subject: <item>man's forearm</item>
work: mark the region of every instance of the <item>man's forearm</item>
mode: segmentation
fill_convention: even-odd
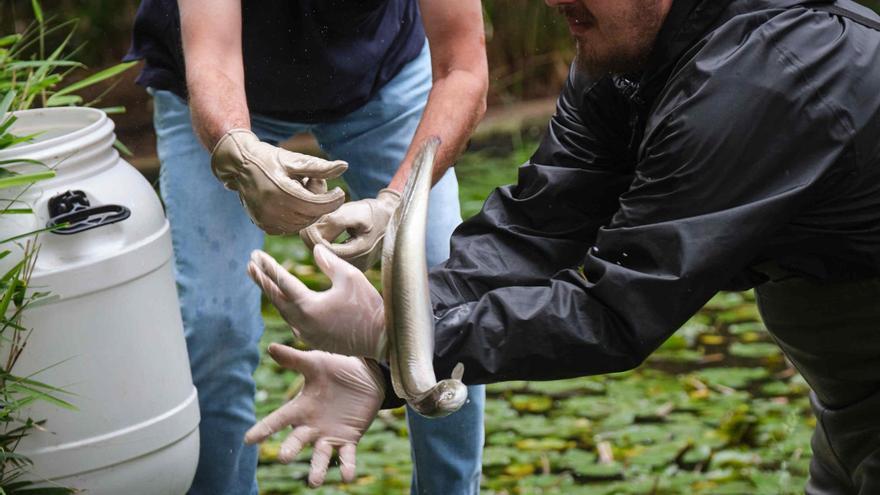
[[[388,187],[401,191],[410,172],[412,162],[425,139],[432,135],[439,136],[442,142],[435,159],[433,182],[437,182],[456,159],[485,111],[488,85],[488,73],[481,5],[478,0],[420,0],[420,7],[426,34],[431,50],[433,84],[424,113],[407,153]]]
[[[241,41],[241,7],[238,0],[217,0],[207,3],[196,0],[181,0],[179,4],[181,20],[181,30],[186,69],[186,76],[193,127],[202,143],[211,150],[227,130],[235,128],[251,128],[244,84],[244,74]]]
[[[421,121],[417,129],[409,149],[400,167],[388,187],[401,191],[406,181],[415,155],[426,138],[432,135],[440,136],[442,142],[437,154],[432,178],[434,183],[439,180],[461,152],[474,129],[484,114],[486,106],[486,79],[474,73],[462,70],[453,70],[442,78],[435,80]]]
[[[210,151],[219,140],[228,130],[238,128],[250,129],[249,113],[243,86],[237,84],[221,71],[210,67],[192,68],[187,69],[188,75],[187,79],[193,127],[204,146]]]

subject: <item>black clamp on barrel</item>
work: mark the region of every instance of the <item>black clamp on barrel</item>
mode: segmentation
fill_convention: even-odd
[[[117,205],[105,205],[92,207],[85,192],[78,190],[74,190],[49,198],[48,207],[50,219],[46,226],[53,234],[67,235],[74,234],[122,221],[130,217],[131,213],[128,207]]]

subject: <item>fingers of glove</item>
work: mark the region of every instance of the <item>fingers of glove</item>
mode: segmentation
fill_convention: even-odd
[[[289,273],[272,257],[263,251],[256,250],[251,253],[251,260],[249,266],[249,274],[251,265],[255,269],[252,277],[260,278],[260,273],[265,279],[256,280],[272,300],[274,292],[275,297],[282,295],[285,300],[296,303],[300,302],[314,294],[302,281]],[[271,289],[272,284],[277,287],[277,291]],[[263,284],[269,285],[268,289]]]
[[[318,434],[317,430],[311,427],[305,426],[298,426],[290,433],[282,443],[278,455],[278,460],[285,465],[295,459],[304,446],[315,440]]]
[[[326,180],[322,179],[313,178],[309,178],[305,184],[306,189],[311,192],[315,194],[320,194],[327,193],[328,189]]]
[[[290,425],[298,423],[300,419],[300,408],[298,402],[299,399],[294,399],[273,412],[252,426],[246,433],[244,438],[245,444],[253,444],[261,442],[278,431]]]
[[[375,240],[373,237],[355,233],[347,240],[343,243],[339,243],[331,244],[326,246],[330,251],[338,257],[350,263],[351,263],[353,258],[366,255],[372,249],[375,244]]]
[[[322,217],[317,221],[305,229],[300,231],[300,236],[306,245],[310,250],[314,250],[315,246],[319,244],[329,245],[341,234],[345,231],[345,226],[336,222],[334,217],[340,210],[338,210]]]
[[[326,439],[319,439],[315,444],[313,451],[311,462],[311,466],[308,480],[310,487],[314,488],[320,486],[324,482],[332,453],[332,445]]]
[[[280,163],[285,169],[290,177],[296,178],[303,177],[323,179],[329,179],[337,177],[347,170],[348,164],[344,161],[339,160],[331,161],[308,155],[292,152],[285,150],[279,150],[278,157]]]
[[[313,253],[316,263],[323,273],[329,277],[334,286],[349,279],[356,279],[364,276],[359,270],[339,257],[324,245],[319,244],[314,249]]]
[[[285,200],[287,204],[302,216],[307,216],[314,219],[337,209],[344,203],[345,198],[345,194],[340,188],[336,187],[329,191],[317,192],[312,191],[298,179],[293,178],[286,176],[276,177],[276,184],[285,192],[294,198],[293,202],[289,199]]]
[[[278,306],[282,304],[287,300],[280,288],[277,285],[271,278],[264,274],[257,264],[253,262],[249,262],[247,269],[250,277],[261,289],[275,306]]]
[[[376,232],[373,228],[370,204],[363,202],[372,200],[344,203],[338,210],[320,218],[317,222],[300,232],[301,236],[308,247],[313,250],[317,244],[322,244],[343,260],[350,262],[356,257],[366,255],[375,244]],[[333,243],[343,232],[349,232],[352,236],[343,243]]]
[[[378,258],[381,253],[381,244],[384,234],[380,235],[357,235],[353,236],[344,243],[337,244],[333,244],[328,247],[332,252],[361,271],[365,271],[371,267]]]
[[[268,351],[271,357],[280,365],[286,368],[300,372],[305,375],[307,388],[309,380],[314,378],[315,374],[318,369],[317,357],[321,354],[319,351],[301,351],[294,348],[276,343],[269,344]]]
[[[342,446],[339,450],[340,471],[341,471],[343,482],[350,483],[354,481],[356,476],[356,445],[350,443]]]

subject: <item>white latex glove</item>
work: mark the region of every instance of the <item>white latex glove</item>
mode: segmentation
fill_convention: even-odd
[[[313,249],[316,245],[321,244],[327,247],[337,255],[363,271],[368,269],[377,262],[381,254],[384,234],[391,217],[400,202],[400,194],[392,189],[382,189],[375,199],[366,199],[343,204],[339,209],[322,217],[299,234],[309,249]],[[345,242],[336,244],[331,243],[343,232],[347,232],[350,236]]]
[[[344,193],[339,187],[327,192],[326,179],[337,177],[348,168],[344,161],[329,161],[308,155],[292,152],[260,141],[256,135],[245,129],[234,129],[227,132],[218,142],[212,151],[211,164],[214,174],[227,188],[238,192],[242,203],[256,225],[270,234],[288,234],[295,233],[309,225],[320,217],[337,209],[344,203]]]
[[[320,270],[330,278],[333,287],[324,291],[313,291],[277,263],[271,256],[261,251],[253,251],[248,268],[249,275],[256,282],[292,329],[296,336],[312,348],[343,355],[367,357],[381,361],[385,360],[387,352],[383,299],[361,271],[338,257],[321,244],[314,248],[314,258]]]
[[[338,450],[342,480],[347,483],[355,480],[356,460],[356,446],[378,412],[385,394],[384,380],[378,366],[374,361],[317,351],[301,351],[279,344],[270,344],[269,353],[279,365],[302,373],[305,379],[304,386],[297,396],[253,426],[245,435],[245,443],[252,444],[260,442],[288,425],[294,429],[282,443],[277,460],[285,464],[293,460],[304,446],[314,442],[309,481],[311,487],[318,487],[324,482],[333,448]]]

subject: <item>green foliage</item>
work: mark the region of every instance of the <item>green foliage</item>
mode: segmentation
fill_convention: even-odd
[[[74,406],[64,399],[65,390],[32,379],[41,372],[28,376],[19,376],[13,372],[31,331],[22,325],[22,316],[28,308],[47,299],[50,294],[29,289],[29,283],[38,253],[37,235],[44,230],[19,234],[0,240],[0,246],[15,243],[20,248],[22,258],[0,278],[0,336],[6,356],[0,364],[0,468],[0,493],[11,495],[15,494],[48,495],[71,493],[71,489],[53,486],[38,486],[32,481],[22,479],[29,471],[31,461],[15,451],[22,438],[39,426],[39,422],[25,415],[26,407],[40,401],[71,410]],[[69,46],[77,25],[75,20],[60,22],[45,18],[39,0],[30,0],[34,20],[22,31],[0,37],[0,150],[29,141],[39,134],[15,135],[10,131],[17,118],[12,112],[39,106],[48,107],[84,104],[76,92],[115,77],[132,64],[119,64],[64,85],[73,71],[86,67],[70,57],[77,51]],[[33,214],[31,208],[19,200],[33,183],[54,177],[55,171],[37,160],[22,158],[0,160],[0,190],[13,191],[13,197],[3,198],[0,215]],[[62,36],[51,52],[46,50],[47,40],[53,36]],[[8,257],[14,250],[5,248],[0,254],[0,258]],[[98,103],[99,98],[85,105]]]
[[[568,75],[569,65],[574,55],[574,44],[569,33],[567,23],[555,9],[547,7],[543,2],[531,0],[492,0],[482,2],[487,41],[486,46],[490,72],[490,95],[494,101],[513,101],[539,96],[555,95]]]
[[[0,277],[0,340],[6,355],[0,363],[0,452],[0,490],[6,494],[46,493],[50,494],[71,493],[69,489],[60,487],[34,488],[32,482],[19,479],[28,472],[32,461],[14,451],[24,436],[39,426],[39,422],[23,415],[23,410],[37,401],[47,402],[63,408],[74,408],[69,402],[61,398],[66,393],[61,389],[35,380],[30,376],[20,376],[14,373],[14,367],[24,348],[31,330],[21,325],[21,319],[27,308],[49,298],[48,293],[29,290],[29,281],[35,265],[38,249],[34,231],[0,240],[0,247],[26,238],[22,251],[22,259]],[[20,187],[55,175],[49,171],[42,174],[24,174],[0,179],[0,189]],[[7,248],[0,253],[0,258],[6,258],[12,251]],[[9,205],[0,214],[9,214]],[[33,160],[21,160],[29,163]]]
[[[133,63],[118,64],[68,84],[64,84],[75,72],[86,68],[83,64],[70,58],[79,49],[71,46],[71,39],[77,28],[78,21],[74,19],[61,22],[50,19],[43,21],[41,12],[23,31],[2,37],[0,43],[0,92],[12,96],[11,101],[4,101],[6,109],[14,111],[40,106],[46,107],[78,105],[93,106],[100,101],[101,97],[87,103],[76,92],[114,77],[131,67]],[[61,38],[54,50],[46,52],[46,39],[53,36]],[[34,1],[35,12],[39,12],[39,3]]]

